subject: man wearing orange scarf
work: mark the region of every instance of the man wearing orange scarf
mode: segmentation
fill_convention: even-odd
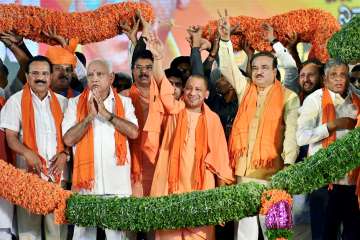
[[[216,188],[214,187],[218,184],[232,183],[233,179],[232,171],[229,160],[225,135],[219,117],[213,112],[209,108],[203,101],[209,96],[206,81],[202,76],[193,76],[188,79],[183,94],[183,100],[178,101],[174,88],[166,77],[161,64],[163,54],[161,41],[150,34],[147,46],[152,52],[154,56],[154,76],[160,88],[160,98],[166,113],[163,123],[164,131],[156,164],[156,168],[151,189],[151,196],[158,196]],[[156,239],[161,240],[169,239],[174,240],[181,240],[214,239],[214,227],[210,226],[190,229],[182,229],[169,231],[165,230],[156,232]],[[161,122],[153,122],[150,118],[149,123],[154,124],[161,124]]]
[[[90,62],[87,69],[88,88],[80,95],[69,100],[69,105],[64,117],[62,125],[64,136],[64,143],[69,147],[74,146],[74,162],[72,183],[73,190],[78,191],[82,194],[92,194],[108,196],[129,196],[132,194],[130,177],[130,153],[128,143],[128,139],[137,139],[138,133],[137,120],[134,113],[134,109],[130,98],[124,97],[117,94],[116,90],[111,88],[112,83],[114,79],[114,75],[109,64],[105,61],[100,59]],[[87,240],[96,239],[96,228],[86,228],[75,226],[73,239],[80,240]],[[111,240],[116,239],[126,239],[126,232],[105,229],[107,239]]]
[[[319,150],[327,147],[337,139],[341,138],[356,126],[360,108],[360,99],[349,86],[349,69],[347,65],[336,59],[330,59],[325,67],[324,88],[317,90],[306,98],[300,110],[300,116],[298,120],[297,142],[300,146],[309,144],[309,155],[313,155]],[[329,200],[326,212],[326,220],[322,239],[337,239],[341,224],[343,226],[342,239],[360,239],[360,231],[359,227],[360,221],[360,213],[358,205],[356,193],[358,194],[355,187],[358,176],[350,173],[342,179],[337,181],[329,187]]]
[[[64,170],[68,157],[68,150],[64,148],[62,140],[61,124],[63,117],[63,113],[67,105],[67,99],[49,90],[52,65],[48,58],[41,56],[36,56],[29,60],[28,64],[25,70],[27,82],[22,91],[18,92],[8,99],[1,112],[0,127],[5,129],[7,142],[12,151],[17,153],[16,163],[19,168],[25,169],[39,175],[42,179],[59,184],[61,180],[67,180],[62,177]],[[19,239],[41,239],[41,233],[44,232],[47,239],[66,239],[67,231],[67,225],[55,225],[53,214],[49,214],[44,217],[30,213],[24,209],[18,206],[17,211],[17,218],[19,235]],[[43,220],[44,230],[41,229]]]
[[[280,82],[276,79],[277,65],[277,59],[269,52],[261,52],[254,55],[250,62],[251,66],[251,80],[244,77],[239,70],[234,60],[232,44],[230,40],[230,26],[227,14],[219,20],[218,30],[221,37],[219,53],[220,69],[225,78],[231,83],[237,94],[239,105],[237,115],[234,121],[229,141],[229,146],[230,160],[235,171],[238,183],[251,181],[255,181],[266,184],[270,177],[286,165],[294,163],[298,154],[298,147],[296,143],[296,122],[298,114],[299,99],[295,93],[283,87]],[[258,240],[259,231],[257,215],[254,217],[246,218],[239,221],[236,239],[249,240]],[[265,229],[264,222],[264,216],[260,216],[260,223],[263,230]]]
[[[132,73],[134,82],[129,90],[124,90],[122,94],[131,98],[135,108],[135,113],[138,120],[140,133],[138,138],[130,141],[130,145],[132,158],[132,173],[133,195],[138,196],[147,196],[149,195],[155,167],[154,163],[157,154],[159,137],[152,137],[151,134],[153,133],[158,136],[160,135],[160,128],[154,129],[150,129],[153,127],[148,123],[148,119],[157,119],[156,121],[162,121],[162,116],[160,112],[151,110],[150,107],[150,100],[155,105],[161,105],[160,100],[155,94],[156,86],[152,74],[153,70],[153,57],[150,51],[146,50],[135,52],[132,61]]]

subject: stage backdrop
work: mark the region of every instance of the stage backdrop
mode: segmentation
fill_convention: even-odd
[[[192,24],[204,25],[210,20],[217,18],[217,9],[222,11],[227,8],[231,16],[245,15],[260,18],[265,18],[292,10],[304,8],[318,8],[326,10],[332,13],[338,20],[340,24],[346,23],[356,14],[360,14],[360,1],[350,0],[279,0],[275,1],[271,0],[176,0],[139,0],[141,1],[148,2],[153,5],[157,18],[154,27],[166,46],[166,62],[165,67],[169,65],[170,60],[179,55],[189,55],[190,49],[188,44],[185,39],[186,35],[186,28]],[[128,56],[128,41],[126,36],[119,36],[102,42],[77,47],[79,51],[83,52],[88,60],[96,58],[105,58],[111,60],[115,71],[119,71],[130,72]],[[93,10],[105,4],[115,3],[120,1],[102,0],[23,0],[10,1],[0,0],[1,4],[10,3],[15,3],[23,5],[32,5],[69,12]],[[16,61],[9,50],[8,50],[0,43],[0,56],[12,70],[16,70]],[[33,54],[43,54],[46,50],[47,44],[38,44],[31,41],[25,41]],[[298,48],[301,58],[306,58],[307,50],[310,47],[305,44],[299,44]],[[237,54],[237,61],[240,63],[244,61],[243,53]]]

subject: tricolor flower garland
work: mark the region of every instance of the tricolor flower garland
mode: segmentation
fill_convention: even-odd
[[[230,37],[235,50],[239,50],[239,44],[242,38],[246,39],[254,49],[261,51],[271,51],[272,49],[269,43],[265,41],[262,35],[263,31],[261,27],[263,23],[269,23],[274,29],[277,39],[281,42],[286,45],[289,37],[293,32],[297,33],[299,42],[308,42],[313,45],[309,54],[309,59],[316,58],[323,62],[327,61],[329,57],[326,47],[327,46],[327,42],[335,32],[339,31],[340,26],[335,17],[325,11],[317,9],[305,9],[303,10],[295,10],[266,19],[258,19],[251,17],[244,16],[230,17],[230,22],[231,26],[239,26],[238,30]],[[217,30],[217,21],[210,21],[204,28],[204,37],[205,37],[211,40],[213,39]]]
[[[278,228],[290,225],[290,220],[282,221],[276,217],[279,212],[290,217],[289,208],[292,199],[284,191],[272,190],[263,195],[261,211],[261,197],[267,186],[255,183],[248,183],[202,191],[156,198],[103,198],[99,196],[89,196],[70,193],[51,183],[46,182],[32,174],[26,173],[11,166],[0,160],[0,187],[0,197],[28,209],[32,212],[40,214],[46,214],[55,210],[58,222],[64,222],[63,217],[66,211],[67,220],[73,224],[92,227],[97,226],[113,229],[119,229],[141,231],[147,231],[151,229],[172,229],[216,224],[256,215],[260,212],[264,214],[274,213],[268,217],[268,227],[276,226],[267,232],[272,239],[282,238],[289,239],[292,233],[286,228]],[[332,144],[326,149],[321,150],[304,161],[279,172],[272,177],[270,188],[282,189],[291,194],[299,194],[308,193],[320,187],[342,178],[346,173],[360,165],[360,128],[358,127]],[[275,211],[271,210],[275,205]],[[67,201],[66,210],[65,201]]]
[[[37,42],[43,42],[51,44],[58,44],[49,40],[42,32],[42,30],[48,31],[48,27],[54,28],[58,34],[68,39],[78,37],[79,43],[83,44],[102,41],[113,37],[121,33],[119,26],[119,22],[126,21],[131,27],[133,24],[132,19],[137,9],[141,11],[142,16],[148,21],[154,19],[154,16],[151,5],[142,3],[128,2],[105,5],[93,11],[66,13],[38,7],[30,6],[25,6],[14,4],[0,4],[0,32],[12,30],[19,35]]]

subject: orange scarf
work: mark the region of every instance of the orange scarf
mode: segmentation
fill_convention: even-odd
[[[142,145],[142,129],[145,123],[145,116],[143,116],[142,105],[141,107],[140,98],[140,93],[135,84],[133,84],[130,89],[130,91],[129,95],[132,100],[135,110],[135,114],[138,120],[139,131],[140,130],[141,131],[137,139],[134,139],[130,141],[131,147],[131,175],[135,182],[139,181],[140,179],[142,169],[141,167],[142,149],[141,145]]]
[[[327,88],[323,88],[322,105],[322,124],[326,124],[327,123],[335,120],[336,118],[336,113],[334,105],[328,89]],[[322,145],[325,149],[327,147],[336,140],[336,131],[333,131],[328,137],[322,140]],[[358,114],[358,119],[359,117],[360,103],[359,99],[355,93],[351,93],[352,102],[355,107],[357,108]]]
[[[0,96],[0,111],[1,109],[5,104],[6,101],[5,98]]]
[[[73,185],[75,189],[87,189],[89,190],[93,188],[94,176],[94,135],[93,128],[92,124],[90,124],[86,133],[77,144],[74,158],[73,181]],[[116,129],[114,134],[116,151],[117,165],[124,165],[126,161],[127,148],[126,147],[126,137],[118,131]],[[77,107],[77,123],[81,122],[88,114],[88,102],[90,90],[88,88],[80,95]],[[114,112],[116,116],[120,118],[124,118],[124,110],[122,102],[119,96],[116,91],[112,89],[114,95],[115,101],[115,108]]]
[[[322,105],[322,124],[326,124],[327,123],[335,120],[336,118],[336,113],[334,105],[328,89],[327,88],[323,88]],[[349,181],[354,184],[356,184],[356,194],[359,195],[360,191],[360,167],[358,167],[350,172],[348,175],[349,177]],[[360,100],[355,93],[351,93],[352,102],[353,104],[357,109],[358,115],[358,117],[357,128],[360,124],[360,120],[359,122],[360,116]],[[328,137],[322,140],[322,145],[325,149],[327,147],[336,140],[336,131],[333,131]]]
[[[168,182],[169,184],[169,193],[173,193],[177,191],[179,187],[180,168],[180,164],[181,154],[183,151],[187,131],[187,127],[188,123],[186,109],[184,109],[177,115],[177,123],[172,149],[170,155]],[[202,113],[199,118],[196,128],[195,135],[195,163],[193,176],[192,183],[192,190],[200,190],[203,188],[205,172],[205,158],[208,152],[208,132],[205,114],[204,109],[202,109]]]
[[[273,162],[278,156],[278,152],[281,145],[281,140],[279,137],[279,128],[282,123],[283,115],[284,97],[285,91],[281,85],[280,81],[276,80],[266,96],[264,110],[261,116],[251,162],[255,168],[270,168],[273,166]],[[230,160],[233,168],[235,167],[237,159],[242,156],[246,156],[248,151],[248,141],[250,124],[255,115],[257,106],[257,98],[258,94],[256,84],[251,83],[248,87],[241,103],[234,122],[230,136],[229,145]]]
[[[152,77],[151,79],[149,90],[148,108],[148,116],[144,116],[143,109],[140,98],[141,98],[141,94],[135,84],[132,85],[129,91],[129,96],[132,100],[135,110],[135,114],[138,120],[138,122],[140,133],[138,138],[130,141],[131,151],[131,158],[132,162],[131,169],[131,174],[134,182],[141,181],[142,165],[142,159],[145,154],[152,164],[155,164],[155,161],[159,147],[161,127],[163,116],[164,110],[161,101],[159,97],[159,92],[158,87],[154,79]]]
[[[23,88],[23,92],[21,102],[22,121],[23,133],[23,144],[33,151],[38,154],[41,160],[42,167],[41,171],[46,175],[48,175],[48,170],[46,166],[46,161],[38,152],[36,141],[35,121],[34,114],[31,91],[30,92],[30,87],[27,83]],[[62,140],[62,136],[61,125],[63,118],[63,113],[57,98],[53,91],[49,90],[51,96],[50,103],[50,107],[55,123],[57,143],[56,153],[61,153],[64,149],[64,145]],[[60,182],[60,175],[55,177],[56,182]]]

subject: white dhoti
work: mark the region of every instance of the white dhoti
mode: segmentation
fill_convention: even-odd
[[[14,210],[13,205],[11,204],[7,201],[1,198],[0,199],[0,239],[3,240],[11,240],[11,232],[13,220],[13,216]]]
[[[49,214],[44,216],[42,215],[38,215],[30,213],[27,210],[17,206],[17,218],[18,226],[19,240],[41,240],[41,222],[44,217],[44,231],[46,240],[66,240],[67,236],[67,224],[59,225],[54,223],[54,214]]]
[[[247,217],[242,219],[238,222],[235,225],[235,235],[234,239],[237,240],[258,240],[259,234],[259,223],[262,230],[261,233],[264,237],[264,240],[268,240],[265,234],[266,229],[265,224],[265,216],[261,215],[257,215],[259,216]]]

